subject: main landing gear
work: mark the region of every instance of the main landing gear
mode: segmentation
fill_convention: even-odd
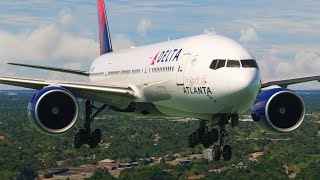
[[[232,155],[232,151],[231,146],[227,145],[226,140],[229,134],[228,133],[225,128],[226,125],[230,120],[232,127],[238,125],[239,120],[239,116],[237,115],[217,115],[215,116],[214,116],[211,122],[211,129],[209,132],[209,128],[207,125],[205,120],[200,120],[200,124],[198,129],[190,135],[188,140],[190,149],[191,148],[193,148],[197,145],[202,143],[205,148],[212,146],[212,156],[214,160],[219,161],[221,157],[222,156],[225,161],[229,161],[230,160]],[[219,127],[219,131],[215,128],[212,127],[217,126]],[[219,145],[213,145],[218,141],[219,139]]]
[[[98,108],[98,109],[91,117],[92,112],[92,109],[95,108],[90,100],[85,100],[85,118],[84,129],[80,129],[76,134],[74,138],[74,145],[75,149],[79,149],[82,145],[86,144],[90,146],[90,148],[95,148],[97,147],[101,140],[101,133],[100,129],[95,129],[92,134],[91,131],[91,123],[95,117],[103,111],[107,106],[108,105],[103,105],[102,107]]]

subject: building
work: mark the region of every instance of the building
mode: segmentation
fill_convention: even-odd
[[[228,167],[221,167],[221,168],[209,170],[209,172],[217,173],[218,174],[222,172],[224,172],[230,170],[230,168]]]
[[[190,176],[186,179],[189,180],[194,180],[203,179],[207,176],[203,175],[192,175],[194,176]]]
[[[255,159],[260,156],[264,155],[264,152],[256,152],[254,153],[253,153],[249,156],[254,159]]]
[[[235,167],[239,169],[240,168],[246,168],[244,162],[242,161],[238,163]]]
[[[179,163],[181,165],[186,165],[192,162],[191,160],[180,160]]]
[[[86,164],[82,165],[77,168],[72,168],[73,171],[77,171],[78,170],[82,172],[92,172],[98,167],[95,165],[89,164]]]
[[[101,168],[107,168],[111,170],[113,170],[121,167],[121,163],[104,163],[100,165],[99,163],[99,167]]]
[[[142,164],[142,162],[146,164],[149,164],[153,163],[153,159],[149,158],[140,158],[139,157],[138,162],[141,162]]]
[[[212,161],[213,160],[212,149],[213,148],[211,148],[203,150],[202,154],[202,158],[208,160],[208,161]]]
[[[121,173],[121,170],[119,169],[115,169],[117,170],[113,170],[109,171],[111,175],[115,177],[119,177]]]
[[[64,160],[59,160],[61,161],[57,161],[56,163],[58,166],[62,166],[65,162]]]
[[[172,156],[176,158],[181,158],[183,156],[179,153],[176,153]]]
[[[115,160],[109,159],[105,159],[98,162],[100,163],[98,164],[103,163],[101,164],[106,163],[115,163]]]
[[[132,168],[132,164],[130,163],[121,163],[120,166],[120,168]]]
[[[139,162],[132,162],[131,165],[133,167],[137,167],[139,164]]]
[[[98,162],[98,166],[102,168],[107,168],[111,170],[119,168],[121,165],[121,164],[114,161],[115,160],[108,159],[106,159]]]
[[[258,164],[258,160],[254,158],[250,157],[249,160],[251,164]]]

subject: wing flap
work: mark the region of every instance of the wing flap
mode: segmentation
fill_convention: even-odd
[[[285,88],[289,85],[301,83],[312,81],[319,81],[320,83],[320,75],[316,76],[312,76],[296,78],[280,80],[272,81],[262,82],[261,87],[262,88],[268,87],[273,85],[277,85],[281,87],[285,87]]]
[[[74,70],[70,69],[60,68],[44,66],[32,65],[28,64],[12,63],[7,63],[10,65],[25,67],[39,69],[53,71],[66,73],[79,75],[84,76],[89,76],[89,72],[78,70]]]

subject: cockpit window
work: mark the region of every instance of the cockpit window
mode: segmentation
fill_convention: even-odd
[[[247,59],[245,60],[241,60],[242,67],[245,68],[258,68],[258,65],[254,59]]]
[[[227,63],[227,67],[233,67],[240,68],[240,62],[237,60],[228,60]]]
[[[210,66],[210,69],[214,69],[215,71],[216,67],[216,66],[218,62],[218,60],[213,60]]]
[[[213,60],[210,66],[210,68],[215,70],[226,66],[225,65],[226,60],[221,60],[215,59],[217,60]]]
[[[225,64],[226,60],[219,60],[217,65],[216,68],[217,69],[224,67],[225,67]]]

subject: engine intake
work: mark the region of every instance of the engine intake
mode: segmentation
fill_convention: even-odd
[[[55,86],[50,86],[41,90],[33,96],[29,103],[28,108],[28,113],[29,119],[34,126],[41,132],[47,134],[58,134],[63,133],[67,131],[72,128],[76,121],[78,116],[79,108],[77,100],[72,93],[65,89],[61,87]]]
[[[258,97],[254,103],[251,109],[252,118],[260,127],[269,132],[274,133],[287,133],[295,130],[300,126],[304,119],[305,113],[305,109],[304,104],[300,97],[294,92],[288,89],[282,88],[277,88],[262,92]]]

